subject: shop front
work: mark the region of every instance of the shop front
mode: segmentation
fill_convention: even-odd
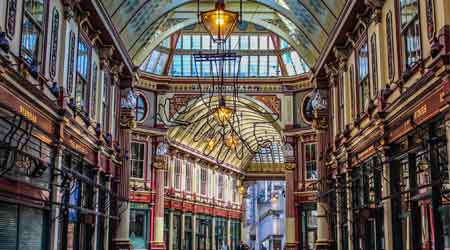
[[[47,249],[49,245],[51,219],[50,207],[52,188],[50,184],[52,168],[54,160],[54,152],[49,134],[40,127],[41,116],[29,107],[21,104],[17,106],[18,110],[11,109],[0,103],[0,249],[16,250],[23,249]]]
[[[130,239],[133,249],[139,250],[143,250],[148,249],[148,245],[150,233],[150,209],[148,204],[142,203],[138,203],[132,202],[130,212]]]

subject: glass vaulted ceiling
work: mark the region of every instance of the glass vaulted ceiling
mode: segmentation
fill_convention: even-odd
[[[243,4],[243,19],[248,22],[255,23],[276,34],[289,43],[298,54],[310,68],[314,66],[324,48],[331,33],[346,5],[347,0],[245,0]],[[123,45],[127,50],[130,57],[135,65],[142,65],[155,48],[166,38],[184,28],[197,23],[196,1],[190,0],[98,0],[103,6],[102,10],[108,15],[121,39]],[[239,0],[226,0],[227,9],[235,11],[239,10]],[[201,0],[201,11],[214,8],[215,1]]]
[[[225,47],[226,51],[232,51],[242,56],[240,67],[239,77],[267,77],[290,76],[300,75],[309,71],[309,67],[299,55],[285,40],[257,25],[245,23],[239,26],[226,42]],[[193,57],[193,53],[216,51],[217,45],[211,41],[210,36],[198,25],[193,25],[184,29],[177,35],[168,37],[153,50],[141,66],[141,71],[159,75],[168,75],[178,77],[195,77],[199,75],[203,77],[208,77],[212,76],[212,70],[209,63],[199,65],[195,65]],[[231,76],[232,66],[226,64],[224,67],[224,77]],[[171,43],[176,46],[171,48]]]

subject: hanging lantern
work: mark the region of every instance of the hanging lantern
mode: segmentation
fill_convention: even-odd
[[[235,150],[240,143],[240,139],[239,138],[236,134],[232,133],[231,133],[227,135],[226,134],[224,142],[226,146],[230,148],[231,150]]]
[[[233,114],[234,113],[232,109],[226,106],[225,101],[223,96],[220,96],[219,102],[219,106],[213,111],[213,115],[215,119],[219,125],[224,126],[229,122]]]
[[[220,44],[224,43],[233,31],[236,26],[238,22],[239,16],[238,12],[229,11],[225,10],[224,0],[219,0],[216,4],[215,9],[203,12],[200,13],[200,21],[212,38],[215,43]]]

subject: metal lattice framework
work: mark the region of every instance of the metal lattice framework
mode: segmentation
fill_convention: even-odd
[[[159,119],[169,128],[168,137],[171,144],[184,145],[197,152],[213,159],[219,164],[228,164],[234,167],[241,167],[263,148],[267,148],[269,153],[273,143],[281,143],[280,129],[277,123],[280,115],[265,108],[254,100],[241,95],[238,90],[238,82],[240,59],[239,55],[219,49],[216,53],[194,54],[196,72],[200,72],[199,67],[209,67],[212,71],[211,77],[206,79],[211,83],[202,84],[203,76],[197,73],[199,94],[173,114],[168,113],[169,98],[159,106]],[[227,118],[219,117],[220,109],[225,109]],[[224,76],[224,67],[229,67],[230,75]],[[223,81],[226,76],[228,81]]]

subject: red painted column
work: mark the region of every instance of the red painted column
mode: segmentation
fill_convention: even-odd
[[[151,243],[151,250],[164,250],[165,246],[164,241],[164,208],[164,175],[165,167],[166,163],[164,157],[154,157],[156,158],[153,166],[155,170],[156,185],[155,189],[156,195],[155,199],[154,216],[154,231],[153,240]]]
[[[285,211],[285,224],[286,234],[284,250],[297,250],[297,243],[295,239],[295,229],[297,226],[295,222],[295,215],[294,194],[294,190],[295,186],[294,179],[294,171],[290,170],[286,170],[286,190],[285,194],[286,198],[285,205],[286,206]]]

